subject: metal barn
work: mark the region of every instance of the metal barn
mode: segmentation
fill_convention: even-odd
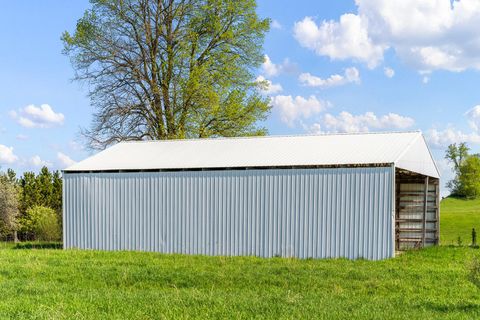
[[[103,250],[136,250],[186,254],[275,256],[307,258],[337,257],[379,259],[393,257],[398,250],[439,244],[439,173],[422,134],[418,132],[339,134],[327,135],[230,138],[135,142],[120,143],[64,170],[64,247]]]

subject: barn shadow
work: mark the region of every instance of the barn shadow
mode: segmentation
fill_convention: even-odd
[[[480,304],[472,303],[464,302],[466,303],[451,304],[443,303],[427,302],[426,302],[421,305],[426,309],[431,310],[437,312],[445,313],[458,312],[469,312],[476,311],[477,313],[480,312]]]
[[[16,244],[14,244],[16,245],[12,248],[17,250],[28,249],[62,249],[64,245],[60,242],[21,242]]]

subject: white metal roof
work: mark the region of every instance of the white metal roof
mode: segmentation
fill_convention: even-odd
[[[309,166],[361,165],[394,163],[397,167],[433,177],[439,177],[439,173],[421,132],[408,132],[337,134],[292,136],[277,136],[178,140],[123,142],[115,145],[66,169],[65,172],[86,171],[170,169],[226,168],[245,167]]]

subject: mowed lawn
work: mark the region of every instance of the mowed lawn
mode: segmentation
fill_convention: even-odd
[[[317,260],[241,257],[234,258],[172,255],[134,252],[106,252],[41,249],[13,249],[11,245],[0,244],[0,319],[250,319],[254,318],[287,319],[480,319],[480,290],[468,281],[468,265],[474,256],[480,257],[480,250],[467,247],[442,246],[404,253],[396,258],[382,261]],[[455,241],[459,234],[467,241],[472,224],[477,220],[480,202],[447,199],[442,202],[442,242]]]
[[[446,198],[442,200],[441,205],[440,217],[441,243],[445,245],[457,244],[459,236],[464,245],[468,245],[471,244],[472,236],[472,228],[475,228],[477,232],[477,241],[480,245],[480,199],[474,200],[468,200],[452,198]]]

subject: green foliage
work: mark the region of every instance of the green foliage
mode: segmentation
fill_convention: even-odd
[[[457,144],[450,144],[447,150],[445,157],[453,166],[455,177],[447,183],[447,186],[450,190],[452,196],[460,197],[473,198],[480,196],[480,159],[479,155],[469,155],[469,149],[465,143]]]
[[[18,215],[18,192],[15,186],[8,175],[0,175],[0,236],[3,238],[8,236],[12,236],[14,231],[16,230],[16,219]]]
[[[61,235],[60,231],[60,227],[57,215],[53,209],[46,207],[39,206],[35,206],[28,209],[25,214],[20,220],[20,230],[25,233],[29,235],[33,240],[42,241],[51,241],[60,240]]]
[[[55,211],[61,225],[62,211],[62,180],[59,171],[50,172],[47,167],[43,167],[37,176],[32,172],[25,172],[23,176],[19,180],[19,185],[21,186],[20,207],[21,215],[24,215],[28,209],[37,206],[43,206],[51,208]]]
[[[37,176],[32,172],[25,172],[23,177],[20,180],[20,184],[22,188],[22,198],[21,202],[22,206],[21,211],[25,213],[27,209],[37,205],[49,207],[53,209],[58,213],[61,213],[62,207],[61,198],[62,200],[62,183],[59,171],[54,172],[50,172],[47,167],[43,167]]]
[[[477,198],[480,194],[480,159],[477,155],[469,156],[463,161],[458,170],[458,178],[457,195],[468,198]]]
[[[459,183],[460,167],[465,159],[468,157],[468,153],[469,149],[464,142],[457,145],[456,143],[449,145],[446,151],[445,157],[453,166],[453,170],[456,176],[452,180],[448,181],[446,186],[450,191],[452,195],[457,196],[461,196],[459,189]]]
[[[469,149],[465,142],[462,142],[457,145],[456,143],[449,145],[446,152],[445,158],[453,164],[455,172],[456,170],[457,172],[459,168],[463,162],[468,156]]]
[[[265,119],[270,109],[269,99],[260,94],[255,72],[264,60],[262,47],[265,35],[269,28],[269,20],[261,18],[256,14],[256,0],[197,0],[193,1],[173,0],[123,0],[90,0],[91,6],[78,21],[74,33],[63,32],[64,54],[69,56],[77,75],[76,79],[89,83],[91,101],[98,111],[94,115],[91,129],[84,132],[90,140],[91,146],[101,148],[121,140],[166,139],[221,136],[263,135],[267,130],[257,123]]]
[[[62,179],[59,171],[52,172],[44,166],[37,175],[32,172],[25,172],[22,177],[18,178],[13,170],[9,169],[6,174],[0,175],[2,181],[9,185],[15,194],[16,203],[11,205],[17,208],[11,226],[15,225],[17,220],[21,219],[25,220],[28,216],[27,211],[37,206],[41,206],[51,208],[55,211],[57,225],[53,228],[61,230],[62,222]],[[25,228],[20,228],[19,240],[31,240],[32,234],[25,231]],[[15,228],[11,227],[7,230],[15,230]]]

